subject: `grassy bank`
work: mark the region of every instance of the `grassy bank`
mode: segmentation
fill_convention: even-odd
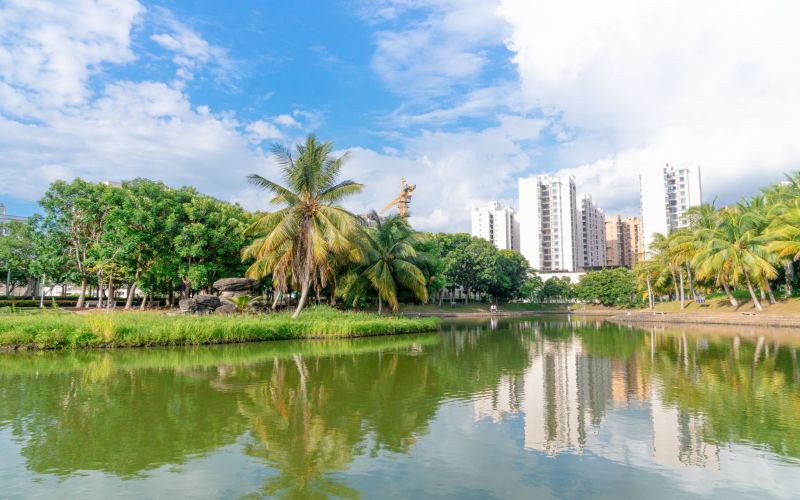
[[[538,312],[567,312],[568,305],[571,311],[577,312],[584,311],[618,311],[619,309],[586,304],[551,304],[529,303],[510,303],[498,305],[499,313],[529,313],[534,314]],[[477,302],[467,304],[459,303],[452,306],[446,302],[439,306],[438,304],[406,305],[401,306],[400,312],[406,314],[435,314],[439,313],[446,314],[490,314],[490,304]]]
[[[326,307],[315,307],[306,311],[296,320],[292,320],[289,312],[260,316],[169,316],[156,312],[134,313],[102,313],[75,314],[54,312],[32,315],[0,314],[0,348],[8,349],[33,348],[45,349],[107,347],[130,347],[172,345],[190,345],[245,342],[286,339],[359,337],[432,331],[438,329],[439,321],[434,318],[415,319],[365,313],[342,312]]]
[[[660,312],[671,313],[729,313],[756,312],[754,305],[748,296],[742,296],[737,294],[737,299],[740,303],[738,308],[732,307],[725,296],[715,296],[707,299],[705,304],[698,304],[687,298],[684,310],[680,310],[680,303],[676,301],[657,303],[655,309]],[[762,301],[763,312],[760,314],[777,314],[781,315],[790,314],[800,314],[800,298],[796,297],[784,299],[778,299],[777,304],[769,304],[768,300]]]

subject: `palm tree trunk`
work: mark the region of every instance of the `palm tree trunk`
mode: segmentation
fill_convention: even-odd
[[[730,288],[727,283],[723,281],[722,286],[730,303],[732,307],[736,308],[740,307],[738,302],[732,294]]]
[[[685,307],[685,286],[684,281],[683,272],[681,268],[679,268],[678,272],[679,276],[680,286],[680,308],[682,311]]]
[[[275,310],[282,295],[282,292],[276,291],[274,293],[274,297],[272,307],[273,312]]]
[[[787,260],[785,263],[785,297],[787,298],[792,296],[793,289],[792,285],[793,279],[793,264],[792,260]]]
[[[378,295],[378,313],[379,315],[382,314],[382,299],[380,293]]]
[[[142,311],[144,311],[146,307],[146,305],[148,298],[148,294],[145,294],[143,297],[139,310]]]
[[[765,285],[767,289],[770,304],[775,304],[776,302],[771,286],[771,285],[767,279],[765,277]]]
[[[756,295],[748,274],[744,271],[744,275],[748,289],[752,299],[755,306],[758,311],[764,311]]]
[[[297,319],[305,306],[307,301],[311,283],[310,282],[310,272],[307,270],[302,283],[301,291],[301,295],[299,299],[297,307],[295,311],[292,316],[292,319]]]
[[[693,277],[691,270],[691,267],[687,261],[686,265],[687,275],[689,285],[690,293],[691,296],[693,300],[697,299],[696,291],[695,289]]]
[[[650,311],[654,311],[654,303],[653,299],[651,283],[650,278],[651,277],[647,276],[646,281],[648,293],[648,302]]]
[[[678,286],[678,282],[675,271],[674,267],[670,264],[670,270],[675,290],[675,300],[679,300],[680,295],[679,293]]]

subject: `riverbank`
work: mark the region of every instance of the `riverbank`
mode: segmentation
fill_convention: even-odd
[[[0,350],[109,348],[237,343],[273,340],[346,338],[415,333],[438,330],[440,322],[437,318],[412,318],[339,311],[326,307],[315,307],[307,310],[295,321],[288,312],[267,315],[207,316],[168,315],[158,312],[124,312],[77,314],[58,312],[25,315],[13,314],[0,315]]]
[[[433,304],[402,306],[400,313],[407,317],[473,318],[500,317],[514,317],[544,314],[554,314],[558,315],[571,314],[601,316],[611,316],[620,314],[621,310],[616,308],[607,308],[600,306],[581,304],[573,304],[568,307],[564,304],[533,304],[521,303],[501,304],[497,312],[490,311],[490,304],[482,303],[475,303],[471,304],[456,304],[451,307],[448,303],[441,306]]]
[[[627,311],[607,318],[607,321],[619,324],[675,324],[698,325],[728,325],[766,327],[800,328],[800,314],[755,313],[751,312],[704,312],[700,311],[686,312],[673,312]]]

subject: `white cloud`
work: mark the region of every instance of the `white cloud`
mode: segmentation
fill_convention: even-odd
[[[273,124],[263,120],[259,120],[247,125],[245,129],[251,140],[257,143],[268,140],[280,140],[284,137],[282,132]]]
[[[295,118],[288,114],[282,114],[275,117],[274,122],[279,125],[286,127],[298,128],[302,127],[301,125]]]
[[[637,172],[643,168],[658,168],[666,163],[701,165],[705,199],[719,195],[725,202],[754,191],[800,165],[800,143],[796,139],[796,115],[800,105],[800,66],[796,65],[800,36],[794,21],[800,17],[800,3],[775,1],[749,2],[710,1],[642,2],[635,0],[611,0],[607,2],[502,0],[498,12],[514,29],[507,41],[520,75],[523,99],[527,107],[543,109],[577,132],[561,151],[560,163],[583,165],[569,170],[577,174],[579,183],[609,209],[636,208]]]
[[[163,26],[165,32],[153,34],[150,38],[167,50],[174,52],[173,62],[178,66],[176,74],[179,78],[189,80],[193,79],[193,71],[205,65],[212,64],[217,66],[217,72],[220,79],[228,78],[233,66],[226,49],[211,44],[195,31],[175,18],[170,10],[163,8],[154,9],[159,21]]]
[[[15,115],[32,116],[26,109],[34,101],[37,107],[80,104],[92,94],[86,84],[91,76],[101,71],[104,64],[123,64],[134,60],[134,55],[130,49],[130,27],[137,22],[144,8],[135,0],[75,0],[71,2],[56,2],[21,0],[9,0],[0,10],[0,97],[4,108]]]

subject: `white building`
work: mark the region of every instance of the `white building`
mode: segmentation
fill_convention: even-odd
[[[2,203],[0,203],[0,236],[3,236],[7,234],[7,228],[3,227],[7,223],[15,221],[24,222],[27,220],[27,217],[9,215],[7,214],[5,205]]]
[[[509,207],[505,207],[495,200],[484,207],[474,204],[472,210],[472,236],[483,238],[493,243],[499,249],[520,251],[520,227],[514,210]]]
[[[519,179],[519,187],[520,251],[527,259],[533,268],[542,271],[578,271],[581,266],[579,260],[580,225],[574,176],[563,177],[539,176]]]
[[[603,212],[589,194],[582,194],[579,202],[581,222],[581,241],[579,247],[579,263],[582,268],[587,269],[595,267],[604,267],[606,263],[605,217]]]
[[[644,243],[644,251],[648,252],[654,233],[660,233],[666,235],[675,230],[686,225],[685,214],[689,207],[701,204],[702,195],[701,190],[700,171],[699,167],[673,167],[668,164],[662,168],[644,170],[640,174],[640,210]]]

